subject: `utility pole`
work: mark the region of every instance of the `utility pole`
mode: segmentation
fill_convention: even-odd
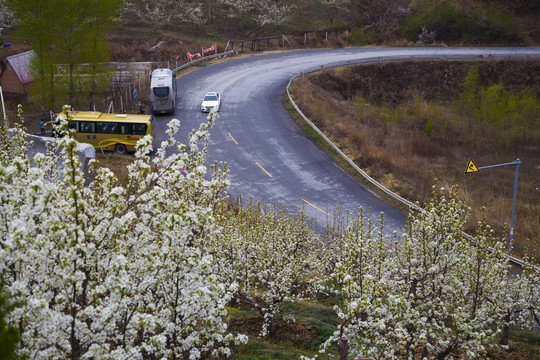
[[[508,248],[509,246],[509,253],[511,256],[512,250],[512,246],[514,234],[515,214],[516,210],[517,190],[518,180],[519,166],[521,163],[520,159],[516,159],[515,161],[508,163],[500,164],[478,167],[475,165],[472,159],[470,159],[466,170],[464,174],[469,174],[478,172],[482,169],[492,168],[497,167],[511,165],[516,165],[515,172],[514,185],[513,198],[513,202],[511,219],[511,223],[509,241]]]
[[[0,85],[0,95],[2,107],[3,115],[3,119],[7,119],[7,115],[5,110],[5,106],[2,89]],[[11,46],[11,43],[4,44],[0,39],[0,48]],[[0,28],[0,37],[3,29],[3,28]]]

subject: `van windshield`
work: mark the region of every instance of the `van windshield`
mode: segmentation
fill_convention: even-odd
[[[154,95],[158,97],[167,97],[169,94],[169,87],[154,87],[153,90]]]

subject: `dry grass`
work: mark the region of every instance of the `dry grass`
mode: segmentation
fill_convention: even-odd
[[[293,87],[293,96],[304,112],[360,166],[389,189],[413,201],[426,202],[429,198],[435,177],[441,186],[459,185],[460,198],[472,208],[472,215],[466,230],[471,232],[482,215],[482,207],[486,208],[487,221],[501,238],[507,238],[512,208],[512,200],[515,166],[508,166],[485,170],[473,175],[464,175],[469,158],[473,159],[478,166],[507,163],[519,158],[523,161],[520,167],[515,230],[516,253],[524,254],[527,238],[538,239],[540,226],[540,132],[537,128],[520,135],[471,121],[460,116],[455,104],[462,89],[461,82],[470,63],[430,63],[431,68],[426,69],[424,64],[380,64],[341,69],[313,75],[297,81]],[[535,85],[535,92],[539,94],[538,81],[530,70],[538,71],[539,63],[517,65],[499,63],[485,63],[479,72],[483,74],[492,71],[492,78],[505,84],[510,88],[519,89],[520,76]],[[483,78],[487,87],[491,83]]]
[[[120,184],[126,184],[127,182],[128,171],[127,167],[135,160],[135,157],[131,155],[123,155],[112,152],[104,152],[103,154],[97,151],[96,155],[96,159],[98,162],[95,168],[100,168],[104,167],[108,168],[116,175],[119,180]]]

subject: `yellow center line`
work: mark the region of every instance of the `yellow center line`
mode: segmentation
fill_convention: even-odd
[[[256,70],[252,70],[252,71],[247,72],[235,78],[225,85],[223,86],[219,92],[222,93],[224,90],[226,88],[236,81],[245,76],[246,76],[251,73],[255,71]]]
[[[229,131],[228,134],[230,137],[235,143],[236,144],[238,145],[238,143],[235,139],[230,133]]]
[[[303,201],[309,205],[313,207],[323,213],[327,215],[329,215],[329,214],[318,207],[312,204],[303,198],[302,199]]]
[[[272,175],[265,170],[257,161],[256,163],[260,168],[262,170],[270,177],[272,177]]]

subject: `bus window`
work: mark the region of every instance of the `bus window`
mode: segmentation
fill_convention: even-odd
[[[169,87],[154,87],[153,90],[154,95],[158,97],[167,97],[169,94]]]
[[[140,124],[136,123],[131,125],[133,125],[133,134],[138,135],[144,135],[146,134],[147,126],[146,124]]]
[[[111,123],[107,122],[97,122],[96,129],[97,133],[111,133]]]
[[[79,121],[71,120],[69,123],[69,129],[74,129],[77,133],[79,130]]]
[[[123,134],[130,134],[131,132],[131,124],[120,124],[120,133]]]
[[[115,134],[119,133],[118,129],[119,131],[118,123],[110,123],[110,132],[114,134]]]
[[[96,123],[95,122],[81,121],[80,124],[80,132],[85,133],[95,133],[95,127]]]

